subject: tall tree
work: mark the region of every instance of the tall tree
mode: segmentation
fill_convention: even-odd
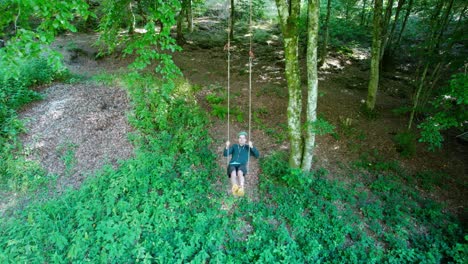
[[[394,50],[398,47],[401,40],[402,35],[406,27],[407,22],[413,6],[414,0],[409,0],[408,7],[407,5],[405,16],[403,20],[403,22],[400,30],[395,44],[393,49],[391,50]]]
[[[286,64],[285,67],[285,72],[288,88],[289,97],[287,113],[288,119],[288,126],[290,142],[290,154],[289,163],[292,168],[300,168],[302,159],[301,117],[302,103],[302,95],[300,79],[300,73],[298,55],[299,50],[298,45],[299,38],[298,29],[298,20],[300,13],[300,0],[276,0],[281,29],[283,37]]]
[[[306,111],[306,123],[303,127],[301,123],[302,107],[302,94],[298,52],[299,52],[299,34],[298,30],[300,10],[300,0],[276,0],[283,38],[286,64],[285,71],[289,94],[288,109],[287,108],[288,120],[288,126],[290,142],[290,154],[289,163],[292,168],[300,168],[304,171],[309,171],[312,165],[313,151],[315,140],[315,134],[314,127],[316,119],[317,95],[318,82],[317,73],[317,48],[319,8],[319,0],[308,0],[308,26],[307,63],[308,91]],[[301,129],[305,127],[305,134]]]
[[[193,31],[193,15],[192,4],[192,0],[187,0],[187,4],[188,4],[186,13],[187,17],[186,17],[188,25],[188,29],[191,34]]]
[[[315,145],[315,136],[314,125],[317,120],[317,115],[316,111],[317,107],[318,91],[317,52],[318,40],[319,18],[319,11],[320,7],[319,0],[308,0],[308,29],[307,52],[307,72],[308,88],[306,119],[306,130],[302,163],[302,171],[308,171],[312,168],[313,152]],[[331,5],[329,0],[327,5]]]
[[[389,30],[388,30],[390,23],[392,15],[393,6],[394,0],[388,0],[387,7],[386,6],[385,16],[383,17],[383,21],[381,21],[381,37],[382,41],[380,51],[380,60],[382,60],[383,53],[384,49],[384,45],[385,45],[389,35]]]
[[[362,8],[361,10],[361,14],[360,23],[362,27],[365,23],[363,22],[365,22],[365,18],[366,8],[367,0],[363,0]]]
[[[418,82],[418,86],[415,95],[413,99],[413,106],[410,115],[408,126],[408,130],[411,129],[414,118],[415,113],[420,103],[420,96],[423,91],[425,87],[430,88],[432,85],[426,85],[427,82],[433,81],[433,77],[437,76],[437,72],[440,70],[441,62],[439,56],[440,52],[438,51],[441,40],[447,26],[452,9],[454,0],[447,2],[440,0],[437,5],[435,9],[431,18],[431,32],[428,40],[426,45],[427,49],[427,53],[423,60],[424,68],[421,76]],[[428,80],[428,72],[431,65],[436,65],[431,76],[434,76]],[[444,12],[442,12],[444,7],[447,3],[447,5]]]
[[[328,49],[327,49],[329,37],[329,23],[331,12],[331,0],[328,0],[327,3],[327,10],[326,17],[324,22],[323,31],[323,41],[321,49],[321,56],[319,62],[318,67],[320,67],[324,64],[327,54]]]
[[[234,39],[234,33],[235,15],[235,2],[234,0],[230,0],[230,31],[229,33],[231,40]]]
[[[182,0],[181,3],[181,7],[179,13],[177,17],[176,36],[177,43],[180,45],[184,43],[185,40],[184,39],[182,31],[183,31],[183,21],[185,17],[186,7],[186,1],[188,0]]]
[[[375,106],[376,99],[379,82],[379,72],[381,41],[382,13],[383,5],[382,0],[375,0],[374,3],[373,33],[372,47],[371,54],[371,61],[370,78],[368,88],[368,94],[366,102],[366,106],[368,110],[373,111]]]
[[[398,3],[391,29],[389,33],[389,34],[386,35],[383,40],[381,52],[381,58],[383,58],[387,48],[387,45],[392,42],[392,39],[394,34],[401,10],[401,9],[405,2],[405,0],[399,0]]]

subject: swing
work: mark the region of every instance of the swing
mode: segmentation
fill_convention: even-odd
[[[252,63],[254,56],[252,48],[252,0],[250,0],[249,3],[249,104],[248,133],[248,137],[247,142],[251,142],[251,108],[252,102],[251,98],[252,88]],[[232,18],[229,14],[228,23],[228,28],[227,32],[228,36],[227,49],[226,47],[227,53],[227,139],[229,142],[230,136],[230,59],[230,40],[230,32],[232,25]],[[244,196],[244,190],[235,184],[232,189],[234,195],[239,196]],[[247,170],[246,174],[250,171],[250,146],[249,144],[249,152],[247,156]],[[229,154],[226,159],[227,165],[229,167]],[[230,4],[230,0],[228,0],[228,8],[232,8]]]

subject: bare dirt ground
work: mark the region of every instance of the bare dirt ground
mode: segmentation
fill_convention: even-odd
[[[32,105],[21,113],[21,117],[27,121],[27,133],[21,136],[29,159],[38,160],[48,172],[59,175],[60,182],[59,187],[72,185],[77,188],[84,179],[86,174],[100,168],[105,164],[117,165],[117,160],[130,158],[134,149],[127,139],[127,133],[132,130],[127,121],[126,113],[129,109],[126,92],[116,87],[107,87],[90,83],[82,83],[78,84],[55,84],[44,91],[45,99]]]
[[[116,166],[118,160],[127,159],[132,156],[133,148],[126,136],[132,129],[128,123],[126,115],[130,108],[126,92],[119,87],[110,87],[91,81],[83,81],[78,83],[68,84],[54,84],[42,91],[45,99],[30,105],[20,113],[22,119],[26,120],[26,133],[22,137],[28,158],[39,161],[48,172],[59,176],[58,190],[68,186],[78,187],[88,174],[100,168],[105,164]],[[116,71],[125,63],[111,58],[100,61],[95,60],[96,49],[91,46],[97,36],[91,35],[78,34],[59,37],[53,46],[64,56],[64,61],[71,72],[85,78],[101,72],[109,72]]]

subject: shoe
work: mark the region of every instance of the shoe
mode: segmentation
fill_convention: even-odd
[[[243,187],[239,187],[237,191],[237,195],[242,197],[243,195],[244,197],[245,192]]]
[[[239,186],[236,184],[235,183],[232,187],[232,192],[234,196],[237,196],[238,194]]]

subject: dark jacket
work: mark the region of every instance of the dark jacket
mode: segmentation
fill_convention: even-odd
[[[233,155],[231,159],[230,164],[237,164],[235,163],[242,164],[246,164],[248,159],[249,145],[245,144],[246,145],[241,146],[238,144],[234,144],[227,150],[225,147],[223,155],[226,157],[229,155]],[[250,155],[252,155],[257,158],[259,157],[259,151],[254,147],[250,149]]]

